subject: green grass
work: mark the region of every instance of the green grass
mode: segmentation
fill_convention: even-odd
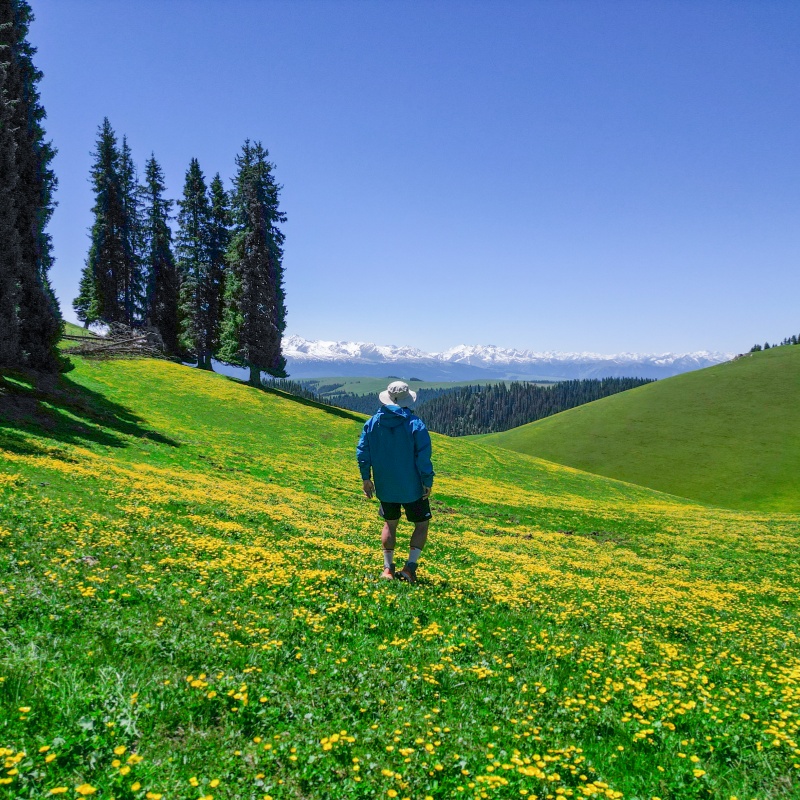
[[[368,798],[775,798],[800,797],[798,736],[800,707],[800,516],[711,509],[497,448],[434,436],[434,522],[416,586],[382,582],[376,504],[363,497],[353,455],[362,418],[163,361],[133,360],[90,362],[77,359],[55,389],[37,388],[22,374],[0,380],[0,745],[5,762],[0,779],[0,798],[93,796],[121,800]]]
[[[71,336],[89,337],[93,337],[95,334],[83,327],[69,322],[65,322],[64,329],[64,333]]]
[[[800,512],[800,347],[787,346],[752,354],[732,362],[670,378],[582,406],[506,432],[478,437],[482,442],[544,458],[563,464],[707,503],[738,509]]]

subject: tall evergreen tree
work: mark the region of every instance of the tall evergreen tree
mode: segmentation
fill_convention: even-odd
[[[143,239],[143,223],[137,172],[126,136],[123,135],[119,163],[119,178],[122,209],[121,236],[123,247],[123,271],[120,277],[121,302],[124,323],[130,326],[135,326],[143,320],[145,309],[145,283],[142,262],[145,243]]]
[[[224,303],[225,282],[227,267],[226,257],[231,238],[231,218],[228,195],[218,172],[210,184],[211,215],[209,233],[209,282],[208,305],[208,345],[212,353],[219,349]]]
[[[106,117],[99,129],[91,175],[95,200],[90,249],[81,279],[79,295],[73,303],[79,319],[87,325],[99,321],[108,323],[126,321],[123,305],[125,274],[129,263],[127,255],[125,205],[120,178],[120,155],[116,137],[109,121]]]
[[[179,316],[179,278],[172,250],[172,234],[168,223],[173,201],[164,198],[165,187],[163,173],[155,158],[152,154],[145,167],[145,184],[142,188],[142,195],[144,199],[143,226],[144,263],[146,268],[147,282],[146,323],[158,328],[167,351],[177,355],[180,351],[179,337],[180,333]]]
[[[228,254],[229,271],[227,276],[220,359],[249,368],[251,384],[260,385],[260,373],[264,371],[276,377],[284,377],[286,363],[281,351],[281,340],[285,325],[285,308],[282,261],[284,236],[278,225],[287,218],[279,209],[279,187],[273,176],[274,165],[268,159],[268,153],[259,142],[252,145],[248,139],[236,159],[237,168],[232,199],[234,231]]]
[[[17,178],[15,158],[16,142],[11,128],[12,116],[12,102],[5,89],[7,67],[0,62],[0,332],[0,367],[13,367],[21,364],[21,356],[19,332],[19,267],[21,259],[15,200]]]
[[[182,344],[186,351],[195,355],[200,368],[211,369],[211,357],[214,347],[209,335],[209,288],[211,266],[210,247],[211,210],[205,178],[196,158],[192,158],[186,174],[182,199],[178,201],[177,260],[181,283],[181,314]]]
[[[46,140],[43,124],[46,115],[40,100],[38,84],[43,74],[32,63],[36,50],[26,39],[33,16],[28,0],[0,0],[0,61],[4,66],[4,80],[6,95],[6,114],[10,113],[9,126],[15,141],[14,160],[17,179],[13,191],[19,249],[17,296],[16,302],[19,337],[19,358],[22,365],[42,370],[56,370],[59,365],[56,347],[63,325],[57,301],[47,274],[52,264],[52,241],[46,229],[54,208],[53,194],[58,183],[50,165],[55,154],[54,147]]]
[[[96,322],[100,319],[97,285],[94,273],[87,260],[82,270],[79,285],[78,295],[73,301],[73,307],[79,320],[83,322],[85,328]]]

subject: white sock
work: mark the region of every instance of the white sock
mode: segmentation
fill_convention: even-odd
[[[389,569],[393,562],[393,558],[394,550],[383,549],[384,565],[385,569]]]
[[[409,555],[407,563],[412,564],[416,564],[421,554],[422,550],[421,548],[410,547]]]

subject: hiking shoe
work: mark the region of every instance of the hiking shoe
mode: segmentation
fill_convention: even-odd
[[[416,574],[417,564],[406,563],[406,565],[398,572],[396,572],[395,577],[411,584],[415,583],[417,579]]]
[[[393,563],[389,568],[385,568],[381,574],[379,579],[392,580],[397,577],[395,566]]]

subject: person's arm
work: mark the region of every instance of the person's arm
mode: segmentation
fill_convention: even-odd
[[[363,483],[363,490],[365,495],[371,499],[374,493],[374,485],[371,479],[371,460],[368,436],[369,420],[364,426],[356,450],[357,460]]]
[[[414,440],[415,464],[423,486],[423,497],[427,497],[430,495],[435,474],[433,468],[431,460],[432,447],[430,436],[424,424],[420,422],[415,428],[413,436]]]

